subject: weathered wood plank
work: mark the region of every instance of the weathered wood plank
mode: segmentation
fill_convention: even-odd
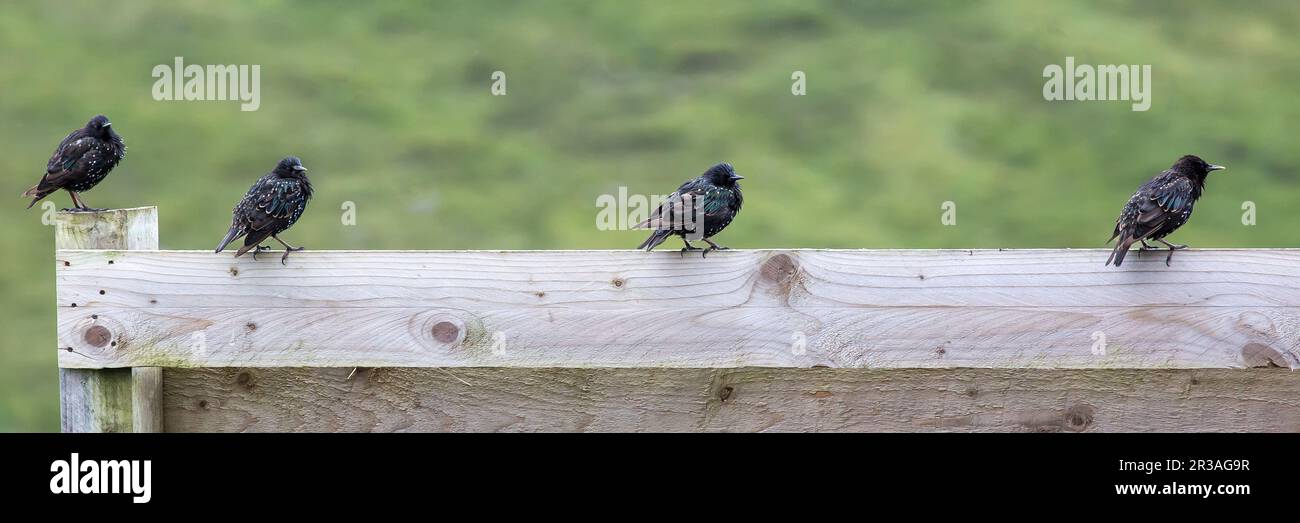
[[[67,433],[81,433],[132,432],[131,369],[64,369],[59,369],[61,431]]]
[[[66,432],[129,432],[133,431],[132,374],[129,369],[91,370],[60,368],[60,397],[61,431]],[[126,250],[158,248],[157,210],[154,206],[128,209],[117,209],[91,213],[60,212],[55,215],[55,243],[57,249],[109,249]],[[112,334],[106,329],[87,325],[82,332],[84,343],[96,343]]]
[[[54,223],[55,227],[56,249],[65,250],[71,249],[126,250],[158,250],[158,216],[156,207],[139,207],[124,209],[111,209],[98,212],[56,212]]]
[[[1300,306],[1300,249],[1179,251],[1172,267],[1165,267],[1163,256],[1150,256],[1119,268],[1103,267],[1109,250],[754,250],[715,252],[707,258],[678,256],[677,252],[600,251],[308,251],[294,254],[288,267],[280,265],[278,255],[255,260],[202,251],[126,252],[60,251],[57,269],[59,307],[72,303],[129,307],[215,307],[369,308],[394,307],[493,308],[551,306],[602,308],[702,306],[967,307]]]
[[[624,367],[729,368],[738,366],[904,368],[1000,367],[1029,368],[1225,368],[1270,365],[1299,368],[1295,354],[1300,308],[1191,308],[1169,307],[1111,308],[803,308],[791,310],[771,307],[592,310],[566,308],[527,310],[475,310],[384,308],[303,309],[281,308],[229,309],[79,309],[60,317],[60,344],[75,348],[60,359],[63,366],[143,366],[192,367],[205,366]],[[85,342],[87,329],[106,326],[114,337],[97,347]],[[1093,353],[1098,331],[1106,336],[1105,354]]]
[[[137,433],[154,433],[163,432],[162,367],[136,367],[131,369],[132,386],[131,390],[133,431]]]
[[[196,252],[60,251],[58,272],[59,336],[61,367],[165,366],[336,367],[371,366],[480,367],[842,367],[1215,368],[1265,366],[1300,367],[1300,250],[1216,250],[1179,252],[1172,268],[1156,257],[1117,269],[1103,267],[1106,250],[952,251],[787,251],[728,251],[703,259],[660,253],[608,251],[446,252],[298,252],[286,268],[274,256],[260,261]],[[109,339],[86,336],[96,325],[109,329]],[[1106,350],[1094,352],[1104,335]]]
[[[164,397],[167,430],[190,432],[337,431],[843,431],[1225,431],[1300,432],[1300,373],[1279,369],[1126,370],[912,369],[874,370],[846,369],[522,369],[476,368],[444,369],[374,368],[357,369],[225,368],[217,369],[166,369]]]

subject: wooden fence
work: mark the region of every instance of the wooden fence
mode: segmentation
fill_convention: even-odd
[[[1300,313],[1300,249],[1180,251],[1166,268],[1163,255],[1130,256],[1123,268],[1104,267],[1106,250],[741,250],[683,257],[672,251],[309,251],[294,254],[283,267],[276,252],[257,261],[204,251],[159,251],[155,207],[58,215],[56,260],[59,360],[64,431],[538,431],[1020,431],[1300,431]]]

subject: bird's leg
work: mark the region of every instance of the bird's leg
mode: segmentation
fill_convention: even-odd
[[[709,244],[711,246],[703,251],[702,256],[707,257],[707,252],[714,250],[728,250],[730,247],[720,246],[707,238],[703,238],[703,241]]]
[[[291,252],[300,251],[304,250],[304,247],[293,247],[280,239],[275,235],[271,235],[275,240],[280,243],[285,247],[285,252],[282,257],[282,265],[286,265],[287,258]]]
[[[259,253],[265,250],[270,250],[269,246],[258,245],[252,253],[252,257],[256,262],[258,253]]]
[[[62,209],[62,211],[69,211],[74,212],[78,211],[81,207],[76,192],[68,191],[73,203],[73,207],[67,208]]]
[[[1169,251],[1166,262],[1167,268],[1170,264],[1174,251],[1179,250],[1185,249],[1189,246],[1185,245],[1171,244],[1167,242],[1162,239],[1155,240],[1163,244],[1168,247]]]
[[[77,193],[69,190],[69,193],[74,203],[74,207],[70,209],[63,209],[67,211],[78,212],[96,212],[103,211],[106,209],[93,208],[87,207],[79,197]]]
[[[683,236],[682,240],[685,245],[680,252],[680,256],[684,256],[685,253],[689,251],[698,251],[703,249],[691,245],[687,239]]]
[[[77,193],[69,190],[68,192],[71,198],[73,203],[73,207],[69,208],[62,209],[63,211],[76,212],[80,212],[85,208],[78,197]]]
[[[1141,240],[1142,246],[1138,250],[1138,258],[1140,259],[1143,251],[1152,250],[1158,250],[1159,248],[1151,245],[1147,243],[1146,238]]]

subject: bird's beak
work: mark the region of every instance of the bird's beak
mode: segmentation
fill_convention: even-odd
[[[738,174],[733,174],[730,179],[733,180],[740,180],[745,178],[745,177]]]
[[[1227,168],[1224,166],[1212,164],[1208,165],[1208,171],[1209,171],[1223,170]]]
[[[299,171],[307,171],[307,169],[303,166],[299,165],[295,165],[292,170]]]
[[[103,124],[105,125],[102,126],[106,128],[112,126],[112,124],[111,122]]]

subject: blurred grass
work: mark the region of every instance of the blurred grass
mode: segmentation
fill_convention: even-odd
[[[630,248],[643,233],[595,231],[595,198],[625,185],[633,192],[664,194],[716,161],[732,161],[745,176],[747,207],[720,239],[733,247],[1100,247],[1131,190],[1184,152],[1231,167],[1213,180],[1190,225],[1174,238],[1199,247],[1297,246],[1298,157],[1292,127],[1300,108],[1294,87],[1300,84],[1300,3],[1281,1],[1195,5],[1176,1],[1090,2],[986,1],[531,2],[222,2],[6,2],[0,9],[0,169],[13,196],[35,183],[57,140],[96,113],[108,114],[129,145],[129,155],[105,184],[85,196],[95,206],[160,206],[162,245],[166,249],[210,249],[226,228],[230,208],[253,180],[286,154],[297,154],[311,170],[318,196],[288,239],[313,249],[509,249]],[[16,197],[1,209],[5,333],[0,352],[0,430],[58,430],[53,311],[52,231]],[[1050,103],[1043,100],[1041,71],[1068,55],[1088,64],[1152,64],[1155,82],[1150,112],[1131,112],[1127,102]],[[151,99],[151,69],[177,56],[192,64],[261,64],[262,106],[257,112],[240,112],[236,102],[158,102]],[[940,227],[940,203],[951,199],[958,205],[958,227]],[[489,96],[490,74],[499,69],[508,75],[508,96]],[[808,96],[790,96],[793,70],[807,73]],[[342,202],[356,202],[358,226],[340,226]],[[1258,203],[1258,226],[1241,226],[1241,204]]]

